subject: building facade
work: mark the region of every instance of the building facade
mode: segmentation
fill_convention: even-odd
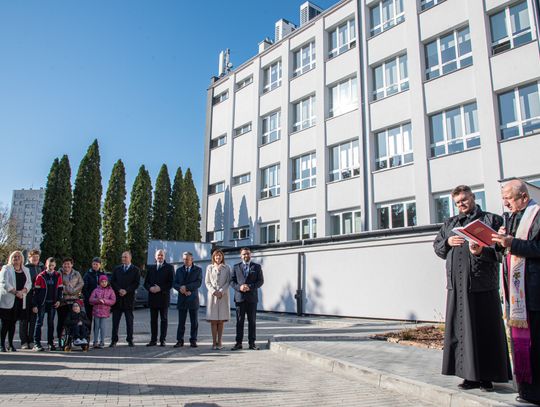
[[[449,193],[458,184],[472,185],[482,208],[499,213],[501,208],[499,179],[519,177],[540,186],[540,95],[539,4],[537,0],[342,0],[274,43],[262,42],[258,54],[234,70],[214,79],[208,91],[201,229],[207,240],[226,246],[272,243],[354,233],[364,231],[438,223],[455,212]]]
[[[42,239],[41,225],[42,221],[42,213],[45,191],[42,187],[41,189],[14,190],[11,207],[11,216],[15,219],[17,227],[17,232],[20,237],[20,244],[22,248],[28,250],[35,249],[39,249]]]

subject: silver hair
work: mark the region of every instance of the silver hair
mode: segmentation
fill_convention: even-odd
[[[155,254],[157,254],[159,252],[163,252],[164,256],[166,254],[166,250],[162,248],[158,249],[156,249]]]
[[[512,193],[512,196],[516,197],[522,194],[527,194],[525,195],[529,196],[529,194],[527,186],[525,182],[520,179],[515,179],[510,181],[504,185],[504,188],[509,188]]]
[[[182,256],[188,256],[193,257],[193,254],[191,252],[187,251],[183,252]]]

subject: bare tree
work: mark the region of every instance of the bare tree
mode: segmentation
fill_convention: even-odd
[[[16,220],[10,216],[9,208],[0,204],[0,264],[4,264],[6,263],[11,252],[20,248],[20,237],[17,231]]]

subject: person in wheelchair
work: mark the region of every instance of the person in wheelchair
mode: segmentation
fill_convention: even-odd
[[[77,346],[81,346],[88,345],[88,338],[90,330],[91,324],[90,320],[86,314],[81,308],[79,302],[74,302],[72,305],[71,311],[66,320],[66,328],[68,329],[69,335],[72,340],[73,345]]]

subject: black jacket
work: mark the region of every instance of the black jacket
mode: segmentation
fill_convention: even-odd
[[[262,269],[260,264],[252,262],[249,263],[249,271],[246,278],[244,278],[243,269],[243,262],[235,264],[232,272],[230,286],[235,290],[234,297],[235,303],[245,302],[256,303],[258,302],[258,289],[264,284],[264,278]],[[250,287],[250,291],[246,292],[240,292],[240,285],[246,284]]]
[[[26,299],[27,306],[27,310],[31,313],[32,313],[31,306],[29,305],[33,304],[33,302],[34,286],[37,275],[43,270],[43,265],[44,264],[40,263],[37,265],[33,265],[32,263],[28,263],[24,266],[28,268],[30,275],[32,284],[32,288],[28,291]]]
[[[500,262],[501,256],[494,247],[484,247],[479,257],[469,252],[469,265],[470,269],[469,278],[469,292],[477,292],[495,290],[499,288],[499,271],[498,262]],[[441,259],[446,259],[447,289],[453,289],[452,282],[452,254],[453,248],[447,244],[448,238],[456,234],[451,230],[460,225],[460,219],[465,215],[457,215],[450,218],[445,221],[433,243],[435,252]],[[477,206],[468,223],[478,219],[485,223],[496,231],[502,226],[503,222],[502,217],[488,212],[484,212]]]
[[[87,316],[85,312],[81,310],[79,313],[78,313],[71,311],[70,312],[67,317],[65,322],[65,326],[70,327],[72,327],[78,324],[78,322],[82,322],[86,327],[86,328],[90,329],[91,325],[91,321],[90,320]]]
[[[184,265],[176,269],[173,286],[178,292],[177,309],[195,309],[199,308],[199,299],[198,290],[202,284],[202,269],[194,264],[193,264],[189,273],[188,274]],[[191,292],[191,295],[185,296],[179,292],[181,286],[185,286],[187,290]]]
[[[164,262],[159,270],[157,270],[157,265],[152,265],[148,267],[148,269],[144,284],[145,289],[149,291],[148,298],[148,306],[151,308],[161,308],[169,306],[170,298],[170,291],[173,284],[174,274],[174,270],[171,264]],[[155,285],[159,286],[161,290],[157,293],[153,293],[148,290]]]
[[[98,284],[99,277],[102,275],[108,275],[104,271],[100,271],[96,272],[91,267],[84,275],[83,280],[84,284],[83,287],[82,292],[85,304],[89,304],[89,299],[94,289],[97,288]]]
[[[133,309],[134,306],[135,292],[140,283],[140,271],[135,265],[130,265],[127,271],[124,271],[123,265],[118,265],[113,271],[110,281],[111,287],[114,289],[116,297],[116,302],[113,308],[122,309]],[[126,296],[119,296],[119,289],[123,289],[127,291]]]

